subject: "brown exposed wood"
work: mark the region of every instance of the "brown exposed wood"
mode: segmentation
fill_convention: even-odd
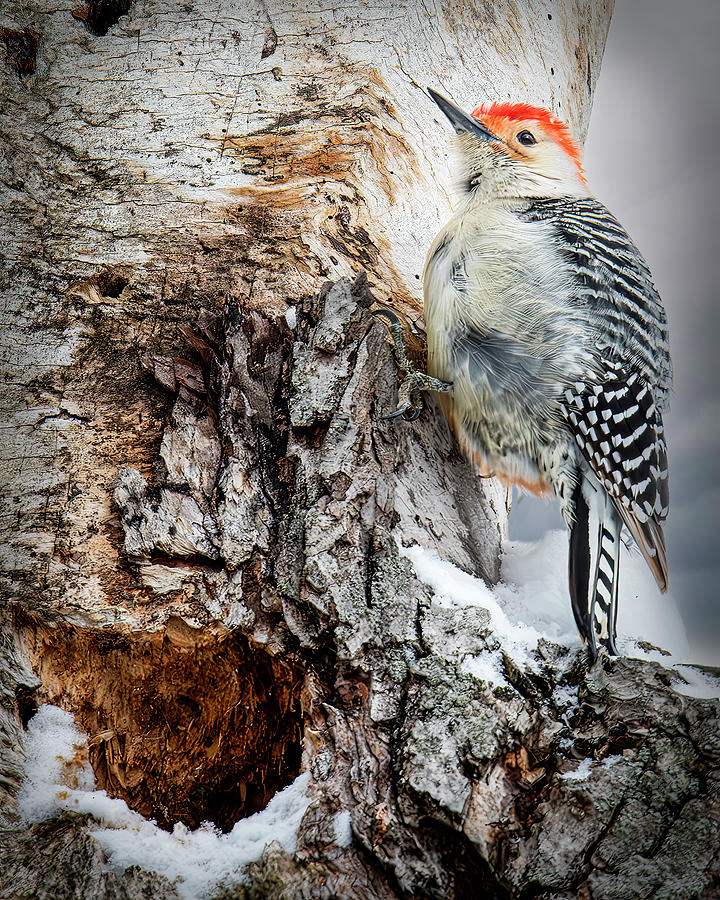
[[[111,26],[115,25],[123,15],[127,14],[131,6],[132,0],[89,0],[89,2],[79,5],[71,10],[74,18],[84,23],[88,30],[95,35],[104,36]]]
[[[88,754],[99,788],[125,800],[131,808],[169,829],[179,820],[193,829],[210,820],[227,832],[238,819],[264,808],[271,796],[299,773],[302,740],[300,697],[303,675],[292,660],[272,656],[249,641],[240,633],[188,627],[181,619],[169,619],[166,628],[153,634],[132,634],[60,625],[50,628],[28,622],[18,623],[22,644],[41,683],[33,702],[49,702],[71,711],[88,737]]]
[[[25,75],[32,74],[36,67],[36,58],[40,35],[31,28],[27,27],[21,31],[5,27],[0,27],[0,39],[5,45],[8,62],[18,75]]]

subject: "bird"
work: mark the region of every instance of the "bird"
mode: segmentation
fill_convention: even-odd
[[[668,567],[663,525],[669,508],[667,451],[662,415],[667,408],[672,380],[666,313],[645,260],[621,224],[589,191],[578,144],[567,125],[544,108],[516,102],[489,102],[468,114],[431,88],[429,95],[453,126],[460,162],[462,195],[456,211],[431,244],[424,270],[424,319],[427,338],[427,373],[414,372],[406,355],[398,360],[405,371],[397,414],[411,419],[420,413],[419,391],[434,389],[464,452],[483,473],[541,496],[554,495],[569,531],[569,591],[575,622],[594,662],[601,647],[616,656],[620,547],[624,525],[646,560],[662,592],[668,588]],[[398,318],[388,315],[396,347],[402,336]]]

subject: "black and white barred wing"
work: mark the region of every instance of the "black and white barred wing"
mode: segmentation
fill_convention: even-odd
[[[591,362],[586,380],[570,386],[561,402],[564,415],[587,462],[613,500],[617,510],[643,552],[662,590],[667,586],[667,565],[662,523],[668,513],[668,482],[667,455],[661,414],[671,387],[671,368],[665,312],[644,259],[621,225],[603,205],[593,198],[572,199],[538,200],[523,215],[529,221],[551,222],[558,231],[558,246],[570,265],[575,279],[572,304],[576,315],[589,339],[586,348]]]
[[[662,523],[667,516],[669,503],[667,455],[662,418],[648,386],[635,370],[626,375],[621,362],[608,363],[605,379],[578,382],[566,390],[561,407],[564,415],[588,464],[613,501],[615,507],[647,560],[661,590],[667,587],[668,571]]]
[[[622,226],[603,205],[593,198],[537,200],[522,215],[526,220],[553,223],[558,233],[558,248],[567,259],[575,279],[572,301],[577,319],[584,324],[584,332],[593,337],[591,350],[600,359],[623,359],[627,363],[625,374],[636,371],[650,389],[660,409],[665,406],[672,379],[666,314],[646,262]]]

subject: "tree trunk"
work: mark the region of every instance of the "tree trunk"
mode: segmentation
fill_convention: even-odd
[[[210,820],[226,831],[307,770],[311,803],[299,826],[294,854],[273,843],[222,896],[395,898],[703,896],[718,875],[718,704],[677,695],[660,665],[617,659],[587,670],[582,652],[544,643],[526,671],[504,652],[482,607],[444,608],[419,578],[405,548],[420,545],[491,585],[497,581],[508,502],[502,487],[473,473],[432,404],[414,425],[382,420],[394,406],[397,374],[383,328],[367,311],[376,300],[401,310],[419,358],[422,353],[420,275],[426,248],[449,213],[453,178],[448,127],[422,89],[429,83],[464,105],[508,96],[548,105],[584,135],[612,2],[364,3],[302,11],[292,2],[182,4],[159,0],[91,0],[84,6],[51,8],[29,1],[3,7],[5,244],[3,356],[9,412],[4,451],[2,580],[4,588],[0,787],[5,872],[0,897],[176,897],[186,889],[136,868],[108,871],[89,816],[67,813],[30,826],[14,807],[24,773],[23,728],[41,702],[68,709],[85,734],[96,785],[165,828]],[[461,660],[486,648],[503,655],[505,687],[468,673]],[[591,765],[587,779],[561,777],[575,761],[609,758],[614,765]]]

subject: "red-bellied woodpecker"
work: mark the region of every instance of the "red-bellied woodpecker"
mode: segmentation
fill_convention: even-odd
[[[668,573],[662,523],[668,512],[667,459],[661,414],[670,389],[671,371],[665,313],[646,264],[622,226],[589,192],[581,166],[579,149],[566,126],[545,110],[523,104],[493,103],[466,114],[431,89],[429,94],[455,127],[462,163],[464,195],[457,212],[437,236],[428,254],[424,278],[424,309],[430,377],[408,370],[397,414],[418,412],[418,389],[442,390],[442,404],[465,451],[484,471],[539,494],[554,493],[571,532],[569,566],[570,593],[576,622],[594,658],[599,644],[615,654],[620,535],[624,523],[644,555],[661,589],[666,590]]]

